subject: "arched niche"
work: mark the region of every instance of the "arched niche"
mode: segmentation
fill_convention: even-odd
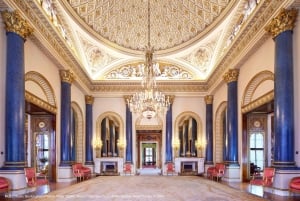
[[[205,142],[205,136],[203,130],[202,122],[200,118],[196,113],[189,111],[181,113],[177,118],[176,118],[174,127],[173,140],[173,149],[174,147],[176,142],[180,144],[177,151],[175,147],[175,156],[177,155],[181,157],[193,157],[201,155],[204,149],[203,143]],[[197,143],[202,143],[202,147],[198,147],[201,149],[199,154],[198,152],[197,154]]]

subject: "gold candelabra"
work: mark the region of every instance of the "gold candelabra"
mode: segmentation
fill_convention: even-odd
[[[175,155],[174,153],[175,157],[178,157],[179,153],[178,153],[180,146],[180,140],[178,138],[174,138],[172,143],[172,147],[174,148]]]
[[[95,140],[94,138],[93,145],[94,149],[95,147],[96,154],[96,158],[100,158],[101,156],[101,149],[103,144],[101,139],[100,138],[96,138]]]
[[[126,142],[123,140],[118,139],[117,142],[117,146],[119,149],[120,158],[121,157],[123,157],[124,148],[126,147]]]
[[[203,150],[205,143],[203,140],[196,140],[195,143],[196,149],[197,147],[198,155],[197,153],[198,157],[203,157]]]

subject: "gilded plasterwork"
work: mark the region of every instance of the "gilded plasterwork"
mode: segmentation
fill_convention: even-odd
[[[140,50],[147,44],[147,23],[148,1],[144,0],[130,0],[132,1],[120,0],[107,1],[101,0],[92,0],[88,1],[82,0],[69,0],[68,3],[85,22],[104,38],[120,46],[131,49]],[[213,1],[204,0],[190,1],[180,0],[176,1],[170,0],[165,1],[150,1],[151,19],[151,35],[155,36],[151,39],[151,43],[155,50],[161,50],[171,48],[190,40],[195,37],[216,20],[216,19],[228,5],[231,0]]]
[[[174,65],[162,63],[156,63],[153,67],[153,71],[155,74],[157,80],[162,79],[166,80],[167,79],[192,80],[191,79],[193,78],[192,74],[185,70],[181,68]],[[111,71],[105,75],[105,79],[117,80],[120,79],[138,79],[143,77],[144,75],[145,64],[143,63],[136,63],[138,64],[133,64],[120,67]]]

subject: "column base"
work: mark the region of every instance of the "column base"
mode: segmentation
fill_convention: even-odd
[[[230,166],[226,165],[225,168],[225,173],[222,179],[223,181],[230,182],[239,182],[241,181],[240,172],[240,166],[237,164],[233,164],[235,165],[228,165]]]
[[[300,172],[300,168],[294,168],[294,169],[287,170],[289,169],[276,169],[274,181],[273,186],[273,188],[267,189],[264,191],[270,191],[274,194],[282,196],[289,196],[289,183],[292,178],[295,177],[299,176]]]
[[[76,179],[73,175],[72,167],[70,166],[59,166],[58,169],[57,182],[68,182],[75,181]]]

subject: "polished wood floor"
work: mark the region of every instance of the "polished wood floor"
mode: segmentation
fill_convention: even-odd
[[[300,193],[299,195],[285,196],[280,196],[268,193],[264,193],[262,187],[258,186],[250,186],[249,183],[245,183],[233,182],[229,183],[227,182],[221,181],[222,184],[231,186],[231,187],[244,191],[254,194],[258,196],[266,198],[267,200],[274,201],[300,201]],[[27,199],[28,199],[37,195],[42,195],[48,193],[49,191],[53,191],[57,189],[61,189],[66,187],[72,185],[76,184],[76,182],[70,182],[66,183],[50,183],[49,187],[45,186],[42,186],[38,188],[35,192],[29,193],[21,197],[15,198],[7,198],[4,194],[0,194],[0,201],[21,201]]]

